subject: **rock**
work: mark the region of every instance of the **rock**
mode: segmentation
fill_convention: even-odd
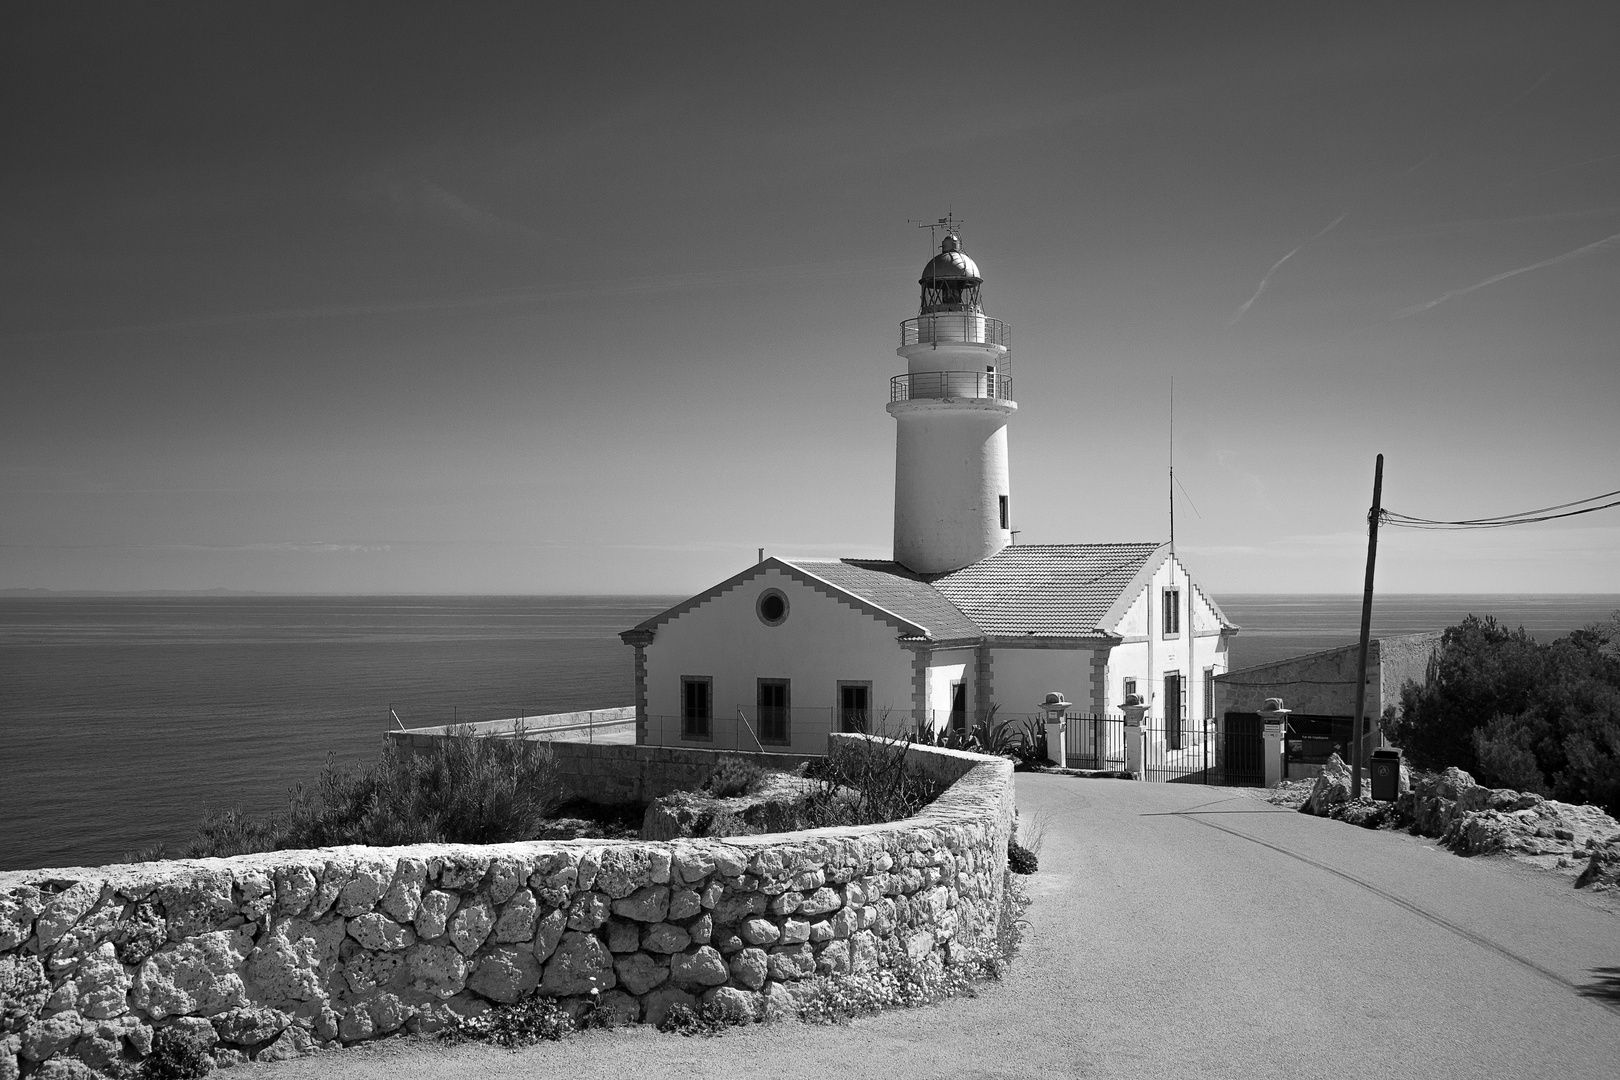
[[[0,956],[0,1032],[19,1031],[37,1016],[51,992],[51,986],[38,956],[6,954]]]
[[[154,897],[166,916],[168,940],[178,942],[193,938],[205,932],[223,929],[221,924],[236,914],[233,892],[234,882],[229,872],[222,870],[193,871],[177,883],[161,885]]]
[[[343,967],[344,977],[352,993],[362,995],[390,985],[405,964],[404,956],[396,952],[376,952],[360,949],[350,954]]]
[[[781,933],[777,943],[783,945],[793,945],[808,941],[810,925],[807,920],[789,918],[781,924]]]
[[[615,918],[606,925],[609,950],[614,953],[634,953],[640,948],[640,926],[636,923]]]
[[[385,915],[373,912],[348,920],[347,933],[368,950],[379,951],[390,951],[406,949],[415,944],[416,938],[412,929],[397,922]]]
[[[14,1034],[0,1037],[0,1080],[19,1080],[21,1073],[18,1058],[20,1047],[20,1036]]]
[[[531,950],[512,945],[498,945],[480,956],[472,972],[466,979],[466,987],[492,1000],[503,1003],[513,1003],[539,985],[542,967]]]
[[[249,1059],[245,1053],[239,1050],[221,1047],[214,1050],[212,1055],[217,1069],[229,1069],[246,1063]]]
[[[763,1002],[759,994],[728,986],[712,988],[703,995],[702,1002],[720,1021],[731,1024],[743,1024],[756,1022],[763,1010]]]
[[[793,981],[809,977],[815,973],[815,955],[811,946],[807,943],[795,946],[777,946],[770,951],[767,957],[767,969],[770,978],[782,981]]]
[[[287,915],[299,915],[306,909],[313,898],[317,887],[316,877],[308,868],[300,866],[278,867],[272,875],[276,896],[276,910]]]
[[[439,884],[444,889],[472,889],[481,884],[489,869],[489,859],[463,853],[446,861],[439,871]]]
[[[711,915],[704,914],[691,921],[687,928],[692,944],[709,944],[713,933],[713,921]]]
[[[264,1000],[317,1001],[325,998],[325,973],[333,971],[336,967],[346,928],[343,920],[334,918],[315,923],[301,918],[279,918],[261,935],[245,967],[246,975]]]
[[[1592,848],[1587,865],[1576,879],[1575,888],[1591,888],[1595,891],[1601,891],[1620,886],[1620,842],[1611,840],[1602,846]]]
[[[797,1017],[799,1013],[799,1000],[789,989],[787,984],[771,981],[766,984],[761,994],[761,1019],[766,1022],[784,1021]]]
[[[851,963],[849,942],[844,940],[831,940],[816,954],[817,973],[828,975],[842,975],[849,974],[851,970]]]
[[[702,910],[700,897],[696,890],[682,888],[675,890],[670,897],[669,907],[665,917],[671,920],[679,921],[699,914]]]
[[[746,920],[738,930],[738,934],[750,945],[766,945],[776,943],[782,936],[782,930],[767,918],[755,917]]]
[[[229,1010],[214,1017],[212,1023],[220,1042],[246,1046],[256,1045],[275,1038],[292,1024],[292,1016],[273,1008],[257,1007],[244,1007]]]
[[[801,901],[798,913],[810,916],[825,914],[843,907],[843,899],[833,888],[821,887]]]
[[[592,931],[603,925],[609,917],[611,900],[605,893],[595,891],[576,897],[568,909],[567,927],[576,931]]]
[[[559,909],[552,911],[538,920],[532,944],[532,950],[537,959],[544,962],[553,954],[564,932],[566,925],[566,913]]]
[[[456,894],[435,890],[422,895],[414,921],[416,932],[420,938],[429,939],[440,937],[447,931],[449,919],[460,901]]]
[[[815,783],[793,774],[773,773],[766,778],[764,787],[756,793],[720,798],[700,792],[677,792],[660,797],[649,804],[642,823],[641,836],[643,840],[671,840],[688,837],[714,837],[732,835],[749,835],[790,830],[798,825],[798,803]]]
[[[544,993],[562,996],[587,993],[592,990],[605,990],[616,986],[612,955],[601,941],[593,935],[577,931],[569,931],[564,934],[556,951],[545,965],[541,988]]]
[[[650,883],[652,874],[652,861],[648,850],[639,846],[610,847],[601,853],[594,885],[596,889],[607,894],[612,899],[628,898],[641,887]]]
[[[76,1012],[69,1010],[35,1022],[22,1031],[19,1052],[21,1057],[31,1061],[43,1061],[66,1050],[81,1034],[82,1017]]]
[[[496,905],[502,905],[508,902],[528,877],[525,867],[515,859],[503,858],[494,861],[489,872],[487,890],[490,901]]]
[[[765,983],[768,972],[768,960],[766,952],[759,948],[747,948],[731,957],[729,964],[731,980],[750,990],[759,990]]]
[[[462,905],[451,919],[448,930],[452,943],[465,956],[472,956],[482,945],[492,930],[495,920],[494,912],[488,901],[480,896]]]
[[[691,953],[680,953],[671,957],[671,977],[674,982],[685,985],[718,986],[726,982],[730,975],[726,962],[713,947],[703,946]]]
[[[69,1058],[58,1057],[45,1062],[32,1074],[31,1080],[104,1080],[103,1075],[83,1062]]]
[[[691,942],[690,934],[684,928],[668,923],[659,923],[647,929],[642,936],[642,948],[652,952],[673,954],[683,952]]]
[[[715,871],[715,862],[702,848],[690,845],[678,845],[672,852],[672,876],[687,884],[694,884],[700,882]]]
[[[255,1060],[261,1062],[275,1062],[288,1060],[313,1050],[313,1043],[300,1029],[292,1028],[283,1032],[269,1045],[258,1051],[254,1056]]]
[[[664,920],[669,909],[670,891],[665,885],[652,885],[639,888],[627,897],[613,901],[612,911],[622,917],[642,922],[658,923]]]
[[[413,922],[419,912],[426,879],[426,865],[423,860],[411,858],[401,858],[398,863],[394,878],[379,904],[382,911],[397,922],[404,924]],[[438,933],[426,936],[437,936],[443,932],[442,923]]]
[[[614,968],[619,980],[628,992],[639,997],[667,980],[670,973],[669,960],[656,958],[644,952],[639,952],[631,955],[615,958]]]
[[[465,989],[468,965],[458,950],[449,945],[418,945],[406,954],[406,967],[410,988],[443,999],[449,998]]]
[[[247,958],[245,949],[252,944],[233,932],[224,930],[205,933],[177,944],[172,950],[156,953],[141,965],[134,979],[130,997],[130,1002],[156,1020],[172,1015],[212,1015],[246,1003],[247,993],[238,970]]]
[[[698,999],[692,994],[672,986],[665,986],[653,991],[644,998],[642,1022],[656,1026],[663,1024],[671,1007],[678,1004],[695,1011],[698,1006]]]
[[[538,902],[532,892],[525,888],[516,891],[500,910],[492,935],[494,941],[502,943],[527,942],[533,938],[538,917]]]
[[[99,1033],[82,1034],[73,1046],[71,1051],[74,1057],[88,1066],[99,1076],[105,1076],[120,1068],[123,1058],[121,1040],[116,1037],[109,1038]]]
[[[128,1011],[126,996],[132,984],[132,979],[118,959],[115,946],[110,942],[104,942],[80,963],[75,977],[78,1011],[91,1019],[105,1019],[120,1015]]]

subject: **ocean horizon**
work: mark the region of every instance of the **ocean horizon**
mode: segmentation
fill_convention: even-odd
[[[393,712],[409,727],[626,705],[633,699],[631,653],[616,634],[685,597],[653,595],[351,595],[199,592],[47,593],[0,592],[0,869],[102,864],[156,844],[182,845],[206,809],[234,807],[259,815],[284,806],[288,787],[312,780],[329,758],[352,763],[376,757]],[[1546,641],[1620,610],[1618,594],[1381,594],[1374,599],[1373,634],[1388,635],[1442,629],[1470,613],[1488,614]],[[1231,645],[1233,669],[1355,642],[1360,626],[1359,594],[1222,594],[1215,599],[1241,629]]]

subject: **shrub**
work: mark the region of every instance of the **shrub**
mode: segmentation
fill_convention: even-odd
[[[207,1074],[215,1066],[204,1040],[189,1032],[175,1027],[159,1028],[153,1036],[151,1053],[141,1062],[139,1076],[144,1080],[194,1080]]]
[[[551,996],[531,995],[514,1003],[498,1005],[480,1015],[469,1018],[455,1016],[440,1037],[452,1041],[474,1040],[488,1042],[509,1049],[532,1045],[542,1041],[559,1041],[578,1030],[579,1025]]]
[[[1014,874],[1029,875],[1038,871],[1038,859],[1036,853],[1020,844],[1016,839],[1010,839],[1008,845],[1008,867]]]
[[[344,767],[331,758],[310,789],[299,783],[290,791],[288,811],[261,819],[244,816],[239,810],[210,810],[184,854],[192,858],[224,856],[282,849],[345,845],[392,846],[429,842],[484,844],[531,839],[563,801],[552,748],[538,741],[474,736],[469,725],[450,730],[453,737],[437,741],[431,753],[417,754],[390,744],[375,763]]]
[[[721,760],[711,771],[703,783],[702,788],[711,795],[718,798],[755,793],[764,786],[768,773],[763,767],[744,758],[727,757]]]
[[[795,805],[799,828],[885,823],[913,816],[939,796],[940,784],[926,777],[907,761],[910,740],[898,745],[867,736],[841,754],[811,762],[805,774],[818,785]]]
[[[1409,682],[1402,688],[1400,709],[1382,720],[1383,729],[1419,769],[1438,770],[1457,765],[1488,785],[1515,788],[1570,802],[1595,804],[1620,815],[1620,612],[1609,619],[1542,646],[1521,629],[1511,632],[1490,618],[1472,616],[1446,630],[1423,685]]]

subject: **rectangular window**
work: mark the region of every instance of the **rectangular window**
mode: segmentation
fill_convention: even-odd
[[[681,734],[683,740],[712,740],[712,677],[702,676],[686,676],[681,678],[682,690],[682,719]]]
[[[1215,672],[1213,667],[1206,667],[1203,671],[1203,694],[1204,704],[1203,715],[1206,720],[1214,719],[1214,684]]]
[[[1182,681],[1179,672],[1167,672],[1164,677],[1164,699],[1165,741],[1167,749],[1180,750],[1182,745],[1182,724],[1183,712]]]
[[[1137,680],[1134,678],[1125,678],[1123,682],[1123,692],[1126,697],[1138,694],[1137,685]]]
[[[761,744],[791,745],[790,708],[790,681],[785,679],[757,679],[757,734]]]
[[[1005,531],[1010,527],[1009,523],[1010,519],[1009,510],[1009,497],[1002,494],[999,499],[1000,528]]]
[[[1180,631],[1180,589],[1163,589],[1163,613],[1162,618],[1163,636],[1168,637],[1179,635]]]
[[[838,685],[839,731],[846,733],[854,733],[865,734],[869,732],[871,687],[871,682],[856,682],[840,681]]]
[[[950,720],[950,729],[961,731],[966,729],[966,683],[957,682],[952,684],[952,690]]]

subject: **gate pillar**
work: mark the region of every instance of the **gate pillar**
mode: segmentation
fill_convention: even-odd
[[[1269,788],[1274,788],[1283,781],[1284,744],[1287,717],[1291,711],[1285,707],[1282,698],[1267,698],[1263,707],[1258,711],[1264,725],[1264,785]]]
[[[1124,730],[1125,768],[1139,779],[1143,779],[1143,735],[1142,726],[1143,718],[1148,709],[1140,695],[1127,695],[1126,702],[1120,707],[1125,717]]]

